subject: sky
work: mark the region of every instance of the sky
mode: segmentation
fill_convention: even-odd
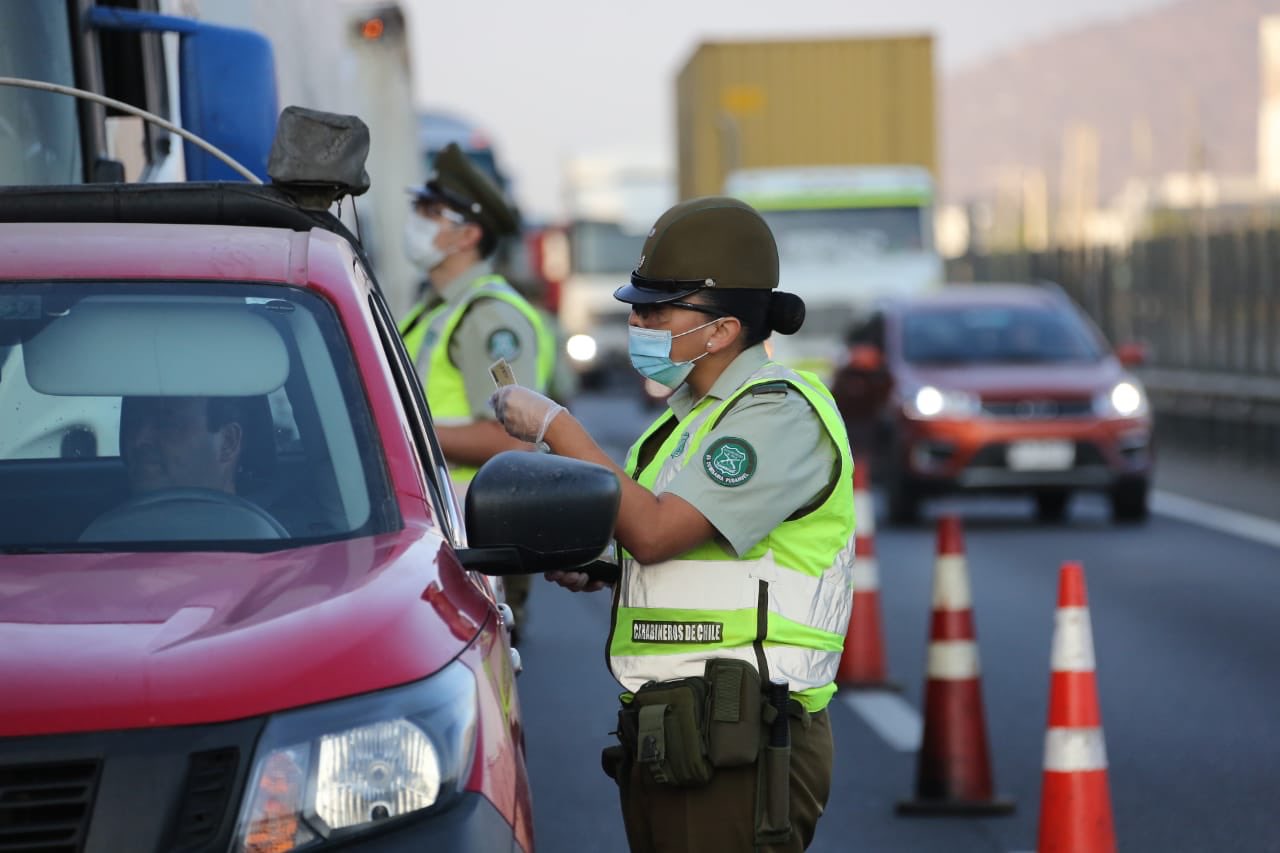
[[[409,12],[415,97],[419,106],[446,109],[466,117],[488,131],[499,157],[513,176],[517,201],[533,218],[553,217],[561,213],[563,163],[574,156],[626,151],[668,163],[674,162],[674,76],[701,41],[739,37],[802,38],[933,32],[941,75],[1039,37],[1168,5],[1172,0],[920,0],[772,0],[486,0],[455,2],[404,0]]]

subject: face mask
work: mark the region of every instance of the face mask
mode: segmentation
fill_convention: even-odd
[[[674,336],[669,330],[651,329],[629,326],[629,354],[632,365],[642,376],[655,381],[670,389],[675,389],[685,382],[695,362],[710,352],[705,352],[689,361],[675,362],[671,357],[672,343],[674,339],[707,327],[720,320],[716,319]]]
[[[429,272],[441,263],[447,257],[447,253],[435,245],[435,240],[440,230],[439,223],[415,213],[410,213],[406,220],[404,232],[404,250],[407,258],[425,272]]]

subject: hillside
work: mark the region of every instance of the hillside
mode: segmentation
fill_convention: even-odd
[[[999,169],[1022,165],[1045,169],[1053,194],[1059,186],[1065,129],[1080,121],[1097,130],[1099,190],[1105,200],[1132,174],[1154,174],[1187,169],[1195,161],[1198,136],[1203,138],[1203,158],[1210,169],[1221,174],[1247,174],[1256,171],[1256,128],[1260,85],[1258,19],[1266,14],[1280,14],[1280,0],[1181,0],[1151,12],[1044,39],[955,72],[942,82],[942,171],[944,194],[953,202],[991,195]]]

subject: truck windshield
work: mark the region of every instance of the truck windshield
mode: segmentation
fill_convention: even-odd
[[[231,284],[112,283],[0,283],[0,550],[198,550],[245,547],[260,550],[382,532],[398,526],[379,443],[350,351],[331,308],[312,294],[283,286]]]
[[[65,95],[0,85],[0,185],[36,185],[80,183],[83,174],[77,101]],[[4,0],[0,5],[0,76],[14,76],[67,85],[75,85],[67,4],[45,0]]]
[[[917,253],[930,248],[923,209],[919,207],[864,207],[866,208],[802,209],[761,212],[775,235],[782,264],[835,264],[867,257],[904,253]]]
[[[913,311],[904,317],[902,329],[903,356],[907,362],[934,364],[1000,363],[1042,363],[1096,361],[1103,354],[1084,324],[1070,310],[1005,306],[982,306],[947,309],[932,309]]]
[[[570,242],[574,273],[591,275],[614,274],[626,274],[636,268],[645,240],[644,233],[629,233],[616,223],[600,222],[576,222],[570,230]]]

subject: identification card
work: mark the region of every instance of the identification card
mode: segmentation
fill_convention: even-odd
[[[503,387],[517,384],[513,370],[505,358],[500,358],[489,367],[489,371],[495,383],[499,387]]]

